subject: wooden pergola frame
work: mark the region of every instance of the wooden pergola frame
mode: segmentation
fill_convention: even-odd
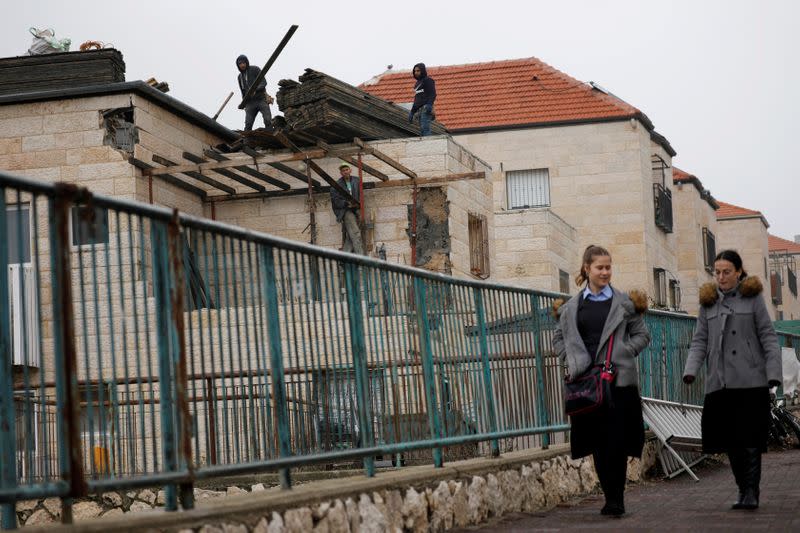
[[[152,161],[161,167],[131,157],[130,162],[142,171],[143,176],[150,178],[156,177],[200,197],[204,202],[213,203],[262,198],[278,198],[287,196],[326,193],[333,188],[357,206],[356,200],[347,190],[338,185],[337,179],[324,171],[315,160],[329,158],[337,158],[361,169],[365,173],[377,178],[377,182],[363,182],[364,190],[411,186],[415,187],[464,180],[485,178],[485,172],[454,173],[440,176],[420,178],[416,172],[358,138],[354,138],[353,144],[332,146],[319,139],[303,136],[302,140],[316,145],[310,148],[300,148],[279,131],[274,138],[292,152],[288,154],[264,154],[248,148],[236,153],[224,154],[215,150],[204,150],[201,155],[183,151],[183,158],[190,163],[175,162],[158,155],[152,155]],[[391,180],[388,175],[362,160],[363,156],[370,156],[403,174],[407,178]],[[303,173],[285,163],[304,161],[308,168],[320,177],[324,184],[312,178],[310,172]],[[240,192],[219,180],[215,175],[222,176],[250,189],[246,192]],[[261,170],[265,165],[282,173],[281,179],[266,174]],[[214,194],[198,186],[196,182],[204,184],[219,192]],[[293,187],[288,182],[289,178],[302,182],[302,187]]]

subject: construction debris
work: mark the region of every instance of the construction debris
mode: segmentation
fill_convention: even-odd
[[[54,29],[48,29],[40,30],[34,27],[28,28],[33,37],[32,43],[28,51],[28,55],[37,55],[64,52],[68,52],[71,45],[71,40],[67,38],[61,39],[56,39]]]
[[[13,94],[47,90],[56,90],[95,85],[102,85],[125,81],[125,64],[121,53],[113,48],[80,52],[66,52],[41,55],[4,58],[0,59],[0,95]]]
[[[299,134],[333,143],[349,142],[355,137],[367,140],[398,138],[419,135],[419,127],[409,123],[407,110],[325,74],[311,69],[306,69],[299,81],[281,80],[277,98],[279,109],[283,112],[289,137]],[[432,134],[443,134],[447,131],[440,123],[434,122],[432,126]]]

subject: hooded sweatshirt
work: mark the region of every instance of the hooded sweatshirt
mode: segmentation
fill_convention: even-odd
[[[414,88],[415,95],[411,113],[416,113],[417,110],[426,105],[433,105],[436,95],[435,83],[433,79],[428,77],[426,67],[424,63],[417,63],[412,71],[419,67],[420,71],[420,75],[417,79],[415,75],[416,82]]]
[[[251,66],[247,57],[248,56],[242,55],[238,56],[236,61],[237,69],[240,62],[244,61],[247,66],[243,72],[239,70],[238,83],[243,97],[249,88],[249,87],[259,74],[261,69],[256,66]],[[259,100],[264,100],[266,91],[266,80],[262,79],[258,84],[253,95],[248,101]]]

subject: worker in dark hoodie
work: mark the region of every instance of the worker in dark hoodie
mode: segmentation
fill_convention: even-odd
[[[244,109],[246,114],[244,131],[251,131],[258,112],[261,112],[264,122],[265,129],[272,131],[272,119],[269,105],[273,99],[266,92],[266,79],[261,79],[256,87],[255,92],[244,103]],[[239,71],[238,82],[243,98],[250,86],[260,73],[260,69],[256,66],[251,66],[246,55],[240,55],[236,61],[237,67]]]
[[[409,122],[413,122],[414,116],[419,111],[419,116],[421,135],[426,136],[431,135],[430,124],[434,117],[433,106],[436,96],[435,81],[427,75],[426,67],[424,63],[417,63],[413,69],[413,76],[416,81],[414,87],[414,91],[415,95],[412,107],[409,113]]]

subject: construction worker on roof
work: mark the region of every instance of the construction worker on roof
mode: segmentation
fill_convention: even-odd
[[[245,114],[246,112],[244,131],[251,131],[257,115],[260,112],[264,121],[264,128],[270,131],[273,130],[271,113],[269,105],[273,100],[266,92],[266,79],[261,79],[251,97],[247,99],[244,104]],[[238,84],[243,97],[244,97],[253,81],[257,78],[261,71],[258,66],[251,66],[246,55],[242,54],[236,60],[237,67],[239,71],[238,80]]]

